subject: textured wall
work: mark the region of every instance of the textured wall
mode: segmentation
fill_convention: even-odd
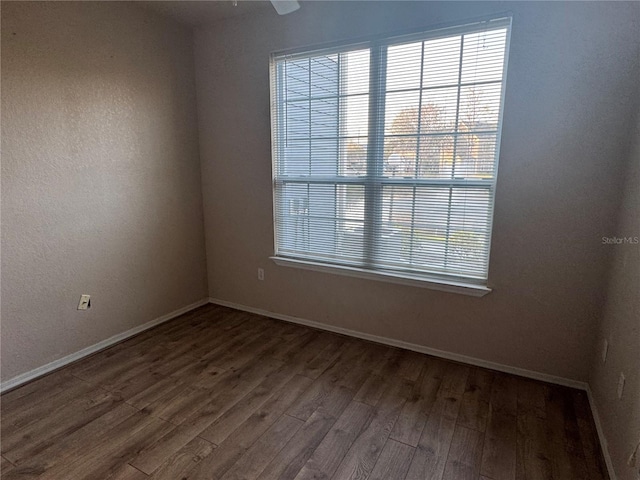
[[[627,460],[640,440],[640,244],[622,243],[607,246],[614,252],[604,313],[591,374],[590,383],[608,441],[609,449],[619,480],[638,480],[633,469],[626,465]],[[606,236],[640,238],[640,110],[634,135],[635,145],[630,154],[623,199],[617,227]],[[619,373],[623,371],[627,379],[623,398],[619,400],[616,393]],[[605,338],[610,342],[606,362],[601,360],[602,344]],[[638,452],[638,462],[635,471],[640,471],[640,452]]]
[[[233,19],[196,30],[196,72],[210,296],[221,299],[510,365],[579,380],[586,382],[604,296],[603,281],[609,253],[601,244],[601,237],[613,230],[618,199],[617,188],[622,179],[626,136],[638,71],[635,59],[640,3],[520,2],[497,4],[482,2],[308,2],[297,12],[281,18],[272,13]],[[276,266],[267,258],[273,253],[268,60],[272,51],[445,22],[463,22],[470,17],[512,10],[514,17],[490,270],[494,292],[480,299],[416,288]],[[266,281],[257,281],[256,267],[265,267]]]
[[[2,380],[6,380],[194,302],[207,294],[191,32],[176,24],[121,2],[2,2]],[[85,312],[75,311],[81,293],[92,294],[92,308]]]

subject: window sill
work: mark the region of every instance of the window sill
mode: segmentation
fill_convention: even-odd
[[[376,272],[353,267],[329,265],[316,262],[278,257],[272,256],[271,258],[277,265],[335,274],[411,286],[478,297],[482,297],[493,291],[486,286],[472,283],[460,282],[435,278],[426,279],[417,277],[405,276],[383,272]]]

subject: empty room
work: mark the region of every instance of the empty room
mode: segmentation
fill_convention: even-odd
[[[640,480],[640,2],[568,2],[227,0],[215,1],[1,1],[1,169],[0,478],[6,480]]]

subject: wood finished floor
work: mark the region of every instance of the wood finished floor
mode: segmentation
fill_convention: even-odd
[[[606,475],[594,425],[584,392],[448,361],[220,307],[208,305],[1,396],[1,480],[26,479],[102,480],[289,479],[449,480],[558,479],[606,479]]]

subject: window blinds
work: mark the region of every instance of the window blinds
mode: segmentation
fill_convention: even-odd
[[[487,280],[510,18],[321,51],[271,57],[275,246],[275,256],[417,277],[450,277],[480,283]]]

